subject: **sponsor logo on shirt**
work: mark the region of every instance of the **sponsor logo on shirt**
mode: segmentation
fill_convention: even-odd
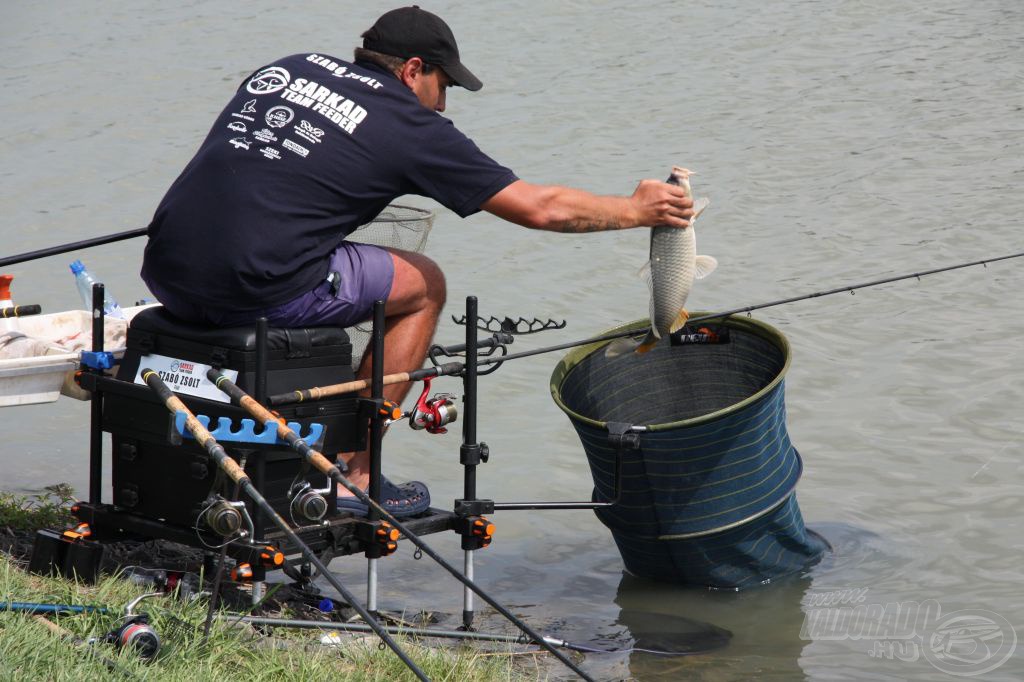
[[[232,117],[240,118],[251,122],[256,120],[252,116],[246,115],[249,114],[255,113],[255,105],[256,99],[253,99],[246,102],[243,106],[241,112],[236,112],[231,114]]]
[[[229,143],[237,149],[244,149],[249,150],[251,143],[251,141],[241,136],[230,139]]]
[[[323,129],[317,127],[305,120],[301,120],[299,125],[295,126],[293,129],[298,135],[308,141],[316,144],[320,143],[324,134]]]
[[[281,93],[281,97],[295,104],[309,109],[320,114],[335,124],[345,132],[352,134],[356,128],[367,116],[367,111],[351,100],[321,85],[315,81],[303,78],[297,78]]]
[[[275,93],[285,88],[288,84],[290,80],[290,75],[288,71],[281,67],[271,66],[263,69],[256,73],[249,81],[246,86],[247,91],[253,94],[262,95]]]
[[[228,124],[227,127],[230,130],[237,132],[243,133],[247,132],[247,128],[245,124],[237,121]]]
[[[297,154],[302,157],[306,157],[309,153],[308,149],[296,143],[289,139],[285,139],[282,143],[283,147]]]
[[[265,120],[268,125],[275,128],[281,128],[288,124],[294,117],[294,111],[289,107],[281,105],[270,108],[265,115]]]
[[[272,160],[276,160],[281,158],[281,154],[277,149],[270,147],[263,147],[258,150],[265,156],[265,157]]]
[[[253,134],[256,139],[261,142],[266,143],[276,142],[278,138],[274,134],[271,130],[264,128],[264,129],[257,131]]]
[[[307,56],[307,60],[323,67],[329,71],[334,77],[355,79],[375,89],[383,88],[383,84],[371,77],[348,71],[347,67],[341,65],[327,57],[321,56],[315,53]]]

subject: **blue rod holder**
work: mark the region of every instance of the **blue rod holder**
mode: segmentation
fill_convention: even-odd
[[[196,418],[211,434],[216,441],[249,443],[263,445],[287,445],[287,442],[278,438],[276,429],[265,427],[258,435],[255,431],[256,423],[253,419],[244,418],[240,420],[240,428],[236,429],[233,420],[227,417],[217,417],[217,427],[210,430],[209,425],[211,420],[209,416],[197,414]],[[312,447],[323,437],[324,426],[319,423],[308,424],[308,433],[302,434],[303,426],[295,422],[288,422],[287,426]],[[190,439],[194,438],[185,426],[187,416],[185,412],[178,410],[175,414],[174,425],[176,431],[183,436]]]

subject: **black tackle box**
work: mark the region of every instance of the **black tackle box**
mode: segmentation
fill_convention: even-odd
[[[102,428],[112,434],[112,469],[114,505],[146,517],[193,527],[211,492],[231,495],[225,478],[216,479],[216,467],[202,448],[186,436],[178,446],[168,440],[173,417],[156,395],[137,379],[140,368],[154,368],[194,414],[209,416],[212,431],[219,416],[233,420],[233,430],[239,429],[242,418],[252,418],[240,408],[216,399],[221,395],[205,376],[207,366],[239,372],[235,384],[254,396],[257,370],[256,326],[216,328],[193,325],[174,318],[160,306],[141,311],[132,321],[127,336],[127,349],[118,369],[117,380],[137,384],[139,389],[105,392]],[[351,345],[344,329],[329,326],[293,329],[269,328],[267,333],[266,392],[270,395],[353,380]],[[331,487],[324,475],[304,470],[302,457],[284,444],[265,445],[224,440],[218,441],[236,461],[246,455],[246,472],[277,512],[288,518],[288,492],[299,474],[317,488]],[[338,453],[365,448],[366,428],[359,426],[355,393],[318,401],[281,406],[275,410],[285,419],[303,426],[300,435],[306,436],[309,425],[317,422],[325,427],[321,441],[313,445],[331,459]]]

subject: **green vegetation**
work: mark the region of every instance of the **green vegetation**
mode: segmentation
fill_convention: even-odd
[[[206,642],[201,635],[207,609],[207,600],[178,600],[176,595],[148,598],[135,611],[149,614],[151,625],[162,640],[162,649],[152,664],[143,663],[132,650],[118,650],[113,644],[88,641],[100,638],[121,625],[124,605],[146,592],[146,588],[115,577],[104,577],[95,585],[27,573],[17,561],[0,551],[0,676],[4,680],[166,680],[188,682],[232,680],[260,681],[303,680],[389,681],[417,679],[390,650],[379,648],[377,637],[343,637],[340,646],[322,646],[319,632],[281,629],[270,634],[216,620]],[[399,638],[400,644],[433,681],[527,680],[545,676],[534,655],[516,656],[509,651],[489,652],[475,646],[428,646],[429,642]],[[0,528],[23,536],[40,528],[64,528],[74,521],[65,508],[72,495],[69,486],[50,486],[44,494],[28,497],[0,493]],[[11,602],[104,606],[110,612],[45,616],[64,631],[58,634],[37,616],[3,608]]]
[[[0,492],[0,529],[5,527],[13,531],[33,531],[43,528],[62,528],[72,525],[75,520],[68,509],[74,499],[72,487],[65,482],[45,487],[43,492],[28,496]]]
[[[131,650],[119,650],[107,643],[86,644],[90,638],[100,638],[120,624],[122,607],[146,589],[110,576],[93,585],[29,574],[0,553],[0,604],[23,602],[105,606],[113,612],[47,616],[67,632],[64,636],[53,633],[35,616],[13,611],[0,611],[0,657],[3,680],[117,680],[121,679],[202,681],[239,680],[330,680],[383,681],[417,679],[390,650],[380,650],[376,637],[345,638],[340,646],[321,646],[319,632],[280,630],[268,637],[247,626],[230,627],[228,623],[214,622],[209,640],[204,644],[201,631],[206,612],[205,599],[187,603],[170,596],[147,599],[136,610],[151,615],[151,624],[164,644],[154,663],[144,664]],[[431,679],[458,681],[511,680],[536,679],[536,667],[528,670],[506,651],[496,656],[473,647],[430,647],[408,639],[399,639],[403,647]],[[531,655],[524,663],[536,664]]]

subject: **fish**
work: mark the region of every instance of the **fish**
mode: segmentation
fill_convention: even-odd
[[[641,276],[647,281],[650,292],[649,312],[651,327],[644,339],[623,338],[615,340],[606,347],[605,357],[614,357],[632,352],[642,354],[651,350],[660,339],[682,328],[690,316],[684,307],[695,279],[703,279],[717,268],[718,262],[713,256],[697,255],[694,223],[699,215],[711,204],[706,197],[695,201],[689,227],[683,228],[656,226],[651,229],[649,260],[641,270]],[[692,197],[689,177],[695,172],[675,166],[667,182],[683,187],[688,197]]]

